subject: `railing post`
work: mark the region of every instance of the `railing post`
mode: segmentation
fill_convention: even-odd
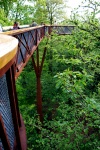
[[[4,149],[11,150],[10,144],[7,136],[6,131],[4,127],[4,122],[3,124],[1,113],[0,115],[0,138],[1,138]]]
[[[42,99],[41,86],[41,79],[40,81],[41,75],[39,63],[39,50],[38,47],[36,53],[37,51],[37,72],[36,76],[37,80],[37,111],[39,115],[40,120],[42,123],[43,119],[42,106]]]
[[[37,76],[37,110],[39,117],[40,121],[43,122],[43,118],[42,105],[42,99],[41,86],[41,81],[40,76]]]
[[[19,112],[17,96],[16,90],[15,79],[16,68],[15,70],[16,55],[18,46],[18,40],[13,37],[5,35],[2,34],[1,39],[2,43],[0,43],[0,150],[1,150],[3,146],[3,149],[12,150],[12,149],[21,150],[25,150],[27,149],[26,140],[26,133],[24,124],[22,124],[22,119]],[[24,142],[26,144],[23,144],[23,140]],[[21,138],[22,137],[24,138]]]
[[[18,107],[16,107],[17,102],[16,104],[17,99],[16,101],[16,96],[15,91],[16,93],[15,88],[15,77],[13,72],[14,70],[13,71],[13,66],[11,66],[11,68],[7,71],[6,75],[7,73],[7,79],[8,89],[10,100],[11,109],[13,121],[15,134],[16,138],[17,146],[19,150],[22,150],[20,138],[19,132],[19,128],[21,125],[19,113]]]

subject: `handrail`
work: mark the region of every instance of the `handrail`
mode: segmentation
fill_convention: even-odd
[[[18,40],[10,36],[1,35],[0,44],[0,69],[4,67],[15,55],[17,51],[18,41]]]
[[[17,147],[18,150],[26,150],[27,148],[26,136],[24,124],[20,115],[19,110],[17,97],[15,81],[20,74],[22,70],[25,66],[30,58],[32,57],[32,61],[34,69],[36,74],[37,86],[37,111],[39,115],[41,123],[43,119],[42,106],[41,83],[40,79],[44,61],[47,50],[45,46],[44,50],[41,64],[40,66],[39,59],[39,51],[38,46],[42,39],[46,36],[48,37],[48,33],[50,35],[53,30],[55,34],[61,35],[72,34],[72,30],[74,29],[74,26],[37,26],[35,27],[27,28],[15,30],[8,31],[0,34],[0,113],[1,117],[0,121],[0,125],[2,125],[3,133],[3,137],[5,137],[6,142],[4,142],[2,137],[0,134],[0,149],[6,145],[7,149]],[[33,55],[33,54],[36,49],[36,56],[37,62],[35,62]],[[4,128],[6,128],[5,132]],[[8,129],[11,128],[10,130]],[[25,144],[22,143],[24,142]]]
[[[42,28],[44,26],[36,26],[32,27],[24,28],[16,30],[12,30],[4,32],[4,34],[13,35],[20,34],[18,33],[23,33],[29,31],[31,31],[35,29]]]
[[[22,150],[24,146],[24,149],[26,150],[27,144],[26,140],[26,136],[22,137],[24,134],[25,136],[26,135],[25,128],[19,113],[18,103],[17,99],[15,81],[15,63],[18,46],[18,41],[17,39],[13,37],[8,35],[0,34],[0,117],[1,115],[0,122],[0,126],[2,131],[0,135],[0,149],[5,150],[3,149],[8,149],[10,150],[15,148],[13,147],[17,147],[20,150]],[[25,144],[23,144],[23,141],[25,141]],[[22,139],[21,141],[21,137]]]
[[[16,71],[15,77],[17,78],[20,74],[22,70],[25,66],[32,55],[33,53],[36,49],[41,41],[45,35],[45,30],[44,26],[36,26],[38,27],[24,28],[26,29],[13,30],[5,32],[3,33],[9,35],[10,35],[16,38],[17,40],[18,38],[18,47],[16,59],[15,61]]]
[[[47,26],[42,25],[44,26],[39,26],[26,28],[15,30],[8,31],[3,33],[3,34],[10,35],[16,38],[17,40],[18,38],[18,47],[17,54],[15,62],[16,70],[16,75],[15,73],[16,78],[18,77],[25,66],[32,55],[33,53],[36,49],[41,41],[44,37],[46,35],[51,34],[52,30],[53,31],[57,34],[62,35],[68,34],[72,34],[72,32],[75,26],[60,26],[56,25],[56,26],[51,25],[53,26],[45,25]],[[3,38],[4,36],[2,35],[1,37]],[[7,58],[9,61],[8,57]],[[10,53],[9,54],[10,56]],[[4,61],[4,58],[3,59]]]
[[[5,71],[2,71],[2,73],[1,72],[1,70],[5,70],[4,69],[4,68],[15,56],[17,52],[18,44],[18,40],[13,37],[6,35],[0,34],[0,77],[1,75],[2,74],[4,74],[9,67],[10,66],[7,67]]]

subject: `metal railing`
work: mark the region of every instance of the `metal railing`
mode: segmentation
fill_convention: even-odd
[[[15,81],[15,70],[14,66],[15,62],[17,49],[18,45],[18,40],[10,36],[4,35],[1,34],[0,43],[0,148],[3,150],[10,150],[15,148],[13,147],[15,147],[20,150],[22,150],[21,140],[20,135],[20,130],[22,127],[22,123],[21,125],[22,120],[19,113],[18,103],[17,99]]]
[[[49,35],[53,32],[59,35],[65,35],[72,34],[72,32],[74,28],[74,26],[38,26],[36,27],[28,28],[16,30],[16,31],[14,30],[6,32],[6,34],[13,36],[18,39],[19,44],[18,45],[18,49],[15,63],[16,65],[16,78],[17,78],[24,67],[27,63],[30,58],[35,50],[36,50],[39,44],[44,37],[45,36]]]
[[[16,91],[16,85],[15,80],[20,74],[22,70],[25,66],[29,60],[31,58],[32,58],[33,66],[36,74],[37,86],[37,111],[40,117],[40,121],[43,121],[42,106],[41,85],[40,80],[41,74],[46,53],[46,49],[45,47],[44,51],[41,64],[40,66],[39,59],[39,53],[38,46],[41,41],[44,37],[49,35],[53,32],[59,35],[63,35],[72,34],[72,32],[74,28],[74,26],[36,26],[38,27],[33,27],[29,28],[14,30],[3,33],[5,34],[0,34],[4,41],[0,40],[0,150],[7,150],[16,149],[20,150],[24,149],[25,150],[27,146],[26,141],[24,145],[22,144],[24,139],[25,142],[26,140],[25,133],[25,129],[23,121],[19,111],[17,96]],[[35,50],[36,50],[37,57],[36,55],[37,60],[36,64],[34,59],[33,54]]]
[[[14,30],[6,32],[4,33],[10,35],[16,38],[17,40],[18,38],[18,49],[15,62],[16,72],[15,74],[16,78],[18,77],[24,67],[25,66],[32,55],[33,53],[36,49],[41,41],[45,35],[45,31],[44,27],[35,27],[31,28],[28,28],[16,30],[16,31]]]

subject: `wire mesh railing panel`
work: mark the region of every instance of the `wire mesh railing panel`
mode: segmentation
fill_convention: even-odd
[[[68,34],[72,34],[72,32],[74,28],[74,26],[53,26],[52,29],[53,32],[57,34],[62,35],[63,34],[64,35]]]
[[[48,35],[49,31],[49,27],[47,26],[43,27],[45,28],[45,35]]]
[[[29,45],[31,51],[32,49],[37,43],[36,28],[35,30],[30,31],[29,41],[28,39]]]
[[[6,129],[7,136],[10,143],[11,148],[13,149],[14,145],[15,135],[14,131],[14,127],[12,119],[11,109],[10,105],[10,101],[8,93],[7,83],[6,79],[6,75],[4,75],[4,76],[0,78],[0,113],[2,117],[5,129]],[[3,150],[2,142],[0,139],[0,146],[2,149]]]
[[[0,137],[0,146],[1,150],[4,150],[4,148]]]
[[[74,26],[68,26],[66,27],[65,25],[65,28],[64,26],[65,34],[72,34],[73,30],[74,30]]]
[[[31,31],[26,33],[28,35],[26,36],[28,47],[30,53],[31,51],[33,44],[32,46],[33,41],[31,44],[32,39],[32,35]]]
[[[25,66],[28,60],[29,60],[33,53],[37,48],[39,44],[44,37],[45,36],[49,37],[49,35],[53,32],[59,35],[63,35],[72,34],[72,32],[74,28],[74,26],[63,26],[55,25],[57,26],[52,26],[46,25],[48,26],[44,26],[32,28],[27,29],[19,30],[14,33],[14,31],[11,33],[9,34],[17,38],[19,42],[18,44],[18,48],[17,55],[15,63],[16,63],[16,78],[18,77],[22,70]]]
[[[18,58],[17,62],[18,66],[21,62],[23,62],[26,56],[27,49],[26,51],[27,47],[26,46],[26,42],[23,36],[23,34],[19,34],[19,35],[15,37],[18,39],[19,43],[18,47],[19,49],[18,54]]]
[[[34,36],[34,31],[30,31],[28,34],[29,34],[28,39],[28,43],[29,51],[31,52],[32,49],[35,44],[36,46],[36,38],[34,38],[33,34]]]
[[[17,66],[18,65],[22,62],[23,62],[23,59],[21,51],[19,50],[17,62]]]
[[[39,42],[41,38],[41,30],[39,29],[37,29],[37,41]]]
[[[37,41],[36,36],[36,30],[32,30],[34,31],[28,32],[23,33],[16,37],[17,39],[18,37],[19,43],[19,49],[18,54],[17,65],[18,65],[23,62],[25,61],[27,54],[29,54],[32,50],[32,49],[36,44],[36,39]]]

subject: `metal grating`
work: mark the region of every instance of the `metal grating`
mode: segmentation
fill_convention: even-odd
[[[1,150],[4,150],[1,139],[0,140],[0,146]]]
[[[74,26],[53,26],[52,28],[55,33],[60,35],[64,34],[64,35],[68,34],[72,34],[73,29],[74,31]]]
[[[4,75],[4,76],[0,78],[0,113],[2,117],[4,125],[4,127],[5,127],[9,142],[10,142],[11,149],[13,149],[14,145],[15,135],[14,131],[14,127],[12,119],[11,109],[10,106],[10,102],[8,92],[6,79],[6,75]],[[0,147],[3,149],[1,150],[5,149],[3,148],[1,140],[0,141]]]

